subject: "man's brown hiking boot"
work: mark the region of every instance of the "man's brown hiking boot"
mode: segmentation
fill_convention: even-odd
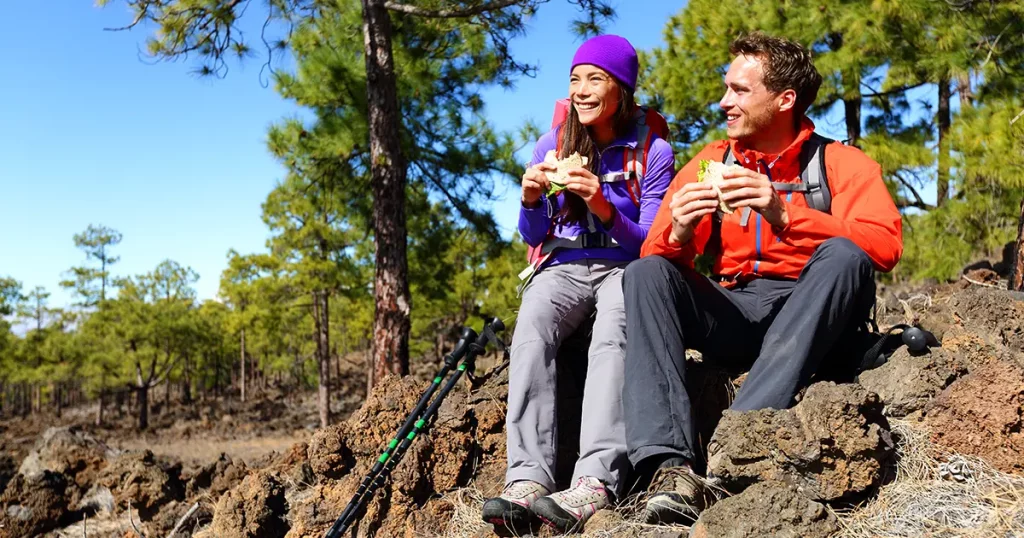
[[[714,503],[718,499],[705,479],[697,475],[688,467],[669,467],[659,469],[652,480],[645,509],[647,524],[689,524],[696,520],[700,513]]]

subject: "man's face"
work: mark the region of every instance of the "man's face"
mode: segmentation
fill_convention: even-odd
[[[727,116],[727,135],[730,139],[741,140],[752,140],[768,135],[779,111],[778,95],[769,91],[763,84],[763,73],[761,60],[757,57],[740,55],[732,61],[725,78],[726,92],[720,102],[720,106]]]

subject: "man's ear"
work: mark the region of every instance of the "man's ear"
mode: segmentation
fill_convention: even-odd
[[[776,99],[778,106],[779,112],[792,110],[795,106],[797,95],[794,89],[787,89],[777,95]]]

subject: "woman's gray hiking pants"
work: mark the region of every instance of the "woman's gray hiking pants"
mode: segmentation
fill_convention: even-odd
[[[572,478],[573,484],[580,476],[591,476],[602,480],[612,492],[618,493],[628,466],[621,394],[624,372],[625,344],[625,315],[621,281],[626,263],[599,259],[584,259],[544,268],[535,275],[524,291],[512,341],[507,416],[507,449],[508,463],[506,483],[525,479],[540,483],[552,491],[556,491],[554,473],[557,444],[556,375],[555,357],[561,343],[597,310],[589,349],[586,381],[584,389],[579,455]]]

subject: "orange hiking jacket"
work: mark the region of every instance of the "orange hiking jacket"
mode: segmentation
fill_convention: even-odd
[[[866,252],[877,271],[891,271],[901,257],[903,248],[901,217],[883,181],[880,165],[857,148],[834,143],[825,147],[826,179],[832,194],[831,214],[809,208],[802,193],[780,193],[791,221],[785,229],[777,229],[768,223],[756,212],[752,212],[746,227],[740,225],[742,208],[723,217],[721,232],[721,254],[714,264],[713,274],[743,282],[761,277],[796,279],[815,250],[825,240],[835,237],[847,237]],[[766,168],[758,163],[773,163],[770,176],[774,182],[800,183],[799,155],[801,144],[813,134],[814,124],[804,117],[797,139],[779,155],[768,155],[742,148],[734,141],[717,141],[708,145],[679,171],[670,185],[641,250],[641,256],[660,255],[679,265],[693,267],[694,256],[703,252],[711,232],[712,225],[710,216],[704,218],[696,225],[693,238],[684,245],[669,244],[672,220],[669,204],[674,193],[686,183],[696,181],[700,160],[722,161],[727,144],[731,144],[738,164],[763,174]]]

